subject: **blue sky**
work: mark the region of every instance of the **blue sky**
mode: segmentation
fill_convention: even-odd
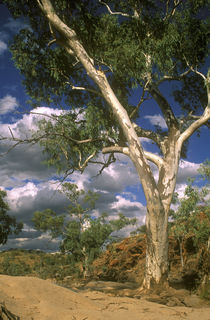
[[[6,245],[0,247],[0,251],[14,247],[29,249],[56,250],[59,242],[50,240],[47,234],[43,234],[34,230],[31,220],[34,211],[45,209],[49,207],[61,214],[68,202],[58,191],[58,180],[54,168],[48,168],[42,163],[44,157],[38,145],[31,147],[26,145],[14,149],[3,157],[0,157],[0,188],[7,191],[7,200],[10,206],[10,214],[24,222],[24,229],[20,235],[11,237]],[[139,225],[144,223],[146,211],[144,195],[135,169],[130,161],[123,155],[117,155],[118,161],[105,170],[101,176],[94,178],[98,171],[98,166],[89,165],[84,174],[75,173],[70,177],[72,182],[76,183],[81,188],[97,191],[100,195],[94,214],[96,216],[105,211],[114,219],[119,211],[130,217],[137,217]],[[0,134],[9,135],[9,126],[18,137],[23,137],[25,132],[36,127],[36,121],[41,116],[23,113],[30,108],[26,103],[27,97],[21,84],[21,76],[12,61],[8,47],[13,35],[27,23],[21,20],[12,20],[6,8],[0,5]],[[177,181],[177,190],[182,196],[185,187],[187,178],[196,176],[200,164],[209,157],[209,133],[205,126],[201,130],[200,139],[194,133],[190,140],[187,159],[181,161]],[[158,108],[149,101],[140,114],[139,123],[143,124],[145,128],[150,128],[158,123],[164,130],[165,124]],[[40,105],[35,112],[49,114],[53,112],[59,114],[60,110]],[[149,150],[157,150],[145,139],[142,145]],[[9,148],[5,142],[0,144],[0,153],[4,152]],[[133,105],[138,97],[137,91],[132,99]],[[123,235],[128,235],[131,230],[128,226]],[[153,173],[157,176],[156,168]],[[167,96],[167,87],[164,92]]]

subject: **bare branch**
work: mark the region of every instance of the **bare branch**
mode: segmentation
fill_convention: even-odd
[[[89,88],[82,87],[78,87],[73,85],[69,82],[67,80],[66,84],[70,85],[71,89],[74,90],[78,90],[90,92],[96,94],[100,96],[102,96],[100,92],[96,90]]]
[[[138,111],[140,107],[143,102],[149,99],[150,98],[144,98],[147,87],[148,82],[146,82],[143,88],[143,91],[140,99],[138,104],[137,105],[134,109],[129,116],[131,120],[133,118]]]
[[[204,80],[205,81],[208,79],[203,75],[205,74],[203,74],[197,70],[191,67],[191,70],[195,73],[201,76]]]
[[[207,106],[202,116],[197,120],[192,123],[180,136],[177,142],[178,150],[181,150],[181,148],[184,142],[185,141],[200,127],[207,122],[210,118],[210,107],[208,106]]]
[[[45,133],[36,137],[22,139],[15,137],[11,129],[9,127],[10,135],[11,133],[11,138],[9,137],[0,137],[0,141],[7,141],[14,142],[14,143],[4,154],[0,155],[3,156],[7,154],[13,149],[17,146],[23,144],[35,144],[41,140],[49,138],[49,137],[48,133]],[[53,139],[55,139],[55,137],[62,137],[68,141],[70,141],[78,145],[93,142],[100,141],[104,141],[104,138],[100,138],[100,137],[96,139],[91,138],[82,140],[78,140],[64,134],[64,132],[62,133],[53,132]],[[68,156],[66,151],[59,145],[64,154],[66,159],[68,159]]]
[[[138,137],[142,137],[150,139],[153,141],[161,148],[163,141],[163,139],[159,134],[149,130],[144,129],[140,127],[135,123],[133,123],[133,126],[138,136]]]
[[[204,80],[205,82],[207,79],[208,78],[204,76],[204,74],[198,71],[197,68],[193,68],[192,65],[191,67],[185,56],[184,57],[185,61],[190,70],[195,73],[201,76]]]
[[[10,127],[8,127],[11,135],[12,137],[13,140],[14,138],[14,136],[12,131]]]
[[[37,143],[40,140],[46,137],[46,135],[44,135],[34,138],[30,138],[22,139],[14,137],[14,136],[10,128],[9,129],[12,137],[2,137],[1,135],[0,141],[7,141],[14,142],[14,144],[10,147],[7,150],[7,151],[1,154],[0,155],[2,157],[6,155],[15,148],[19,145],[26,144],[33,145]]]
[[[168,17],[169,8],[169,4],[170,0],[167,0],[166,3],[166,12],[164,20],[165,18],[166,20],[167,15]]]
[[[167,5],[166,14],[163,20],[168,20],[175,14],[176,10],[176,8],[184,1],[182,0],[174,0],[174,5],[170,12],[169,11],[168,7],[169,3],[169,0],[167,1]]]
[[[38,115],[46,117],[51,119],[54,120],[56,119],[56,121],[59,117],[59,115],[49,115],[42,113],[30,111],[31,112],[25,112],[27,115],[27,113],[30,114]]]
[[[115,146],[111,146],[109,147],[105,147],[102,149],[102,153],[104,154],[109,153],[122,153],[128,156],[130,155],[129,148],[127,147]]]
[[[56,39],[53,39],[49,41],[48,46],[49,46],[56,42]]]
[[[100,3],[106,6],[107,9],[111,15],[119,15],[127,17],[136,18],[137,18],[137,12],[135,11],[134,15],[126,14],[128,13],[118,12],[113,12],[109,6],[108,4],[101,0],[99,0],[99,4]]]
[[[191,68],[181,74],[176,76],[167,76],[167,75],[165,76],[157,82],[157,86],[160,86],[158,85],[165,81],[180,80],[189,74],[192,70]]]
[[[114,146],[109,146],[111,147],[106,147],[102,149],[102,153],[104,154],[109,153],[122,153],[128,156],[130,155],[129,150],[130,149],[126,147]],[[159,169],[163,165],[163,161],[161,157],[152,153],[145,151],[144,152],[145,157],[156,165],[157,165]]]
[[[82,173],[87,166],[89,161],[94,157],[95,157],[95,156],[97,152],[95,151],[82,163],[84,164],[81,164],[82,158],[82,156],[80,150],[78,150],[79,156],[79,161],[78,165],[79,165],[78,171],[79,169]]]
[[[113,153],[110,153],[108,160],[104,162],[100,161],[94,161],[90,160],[89,163],[100,164],[102,165],[102,167],[99,171],[99,172],[95,177],[99,176],[103,171],[106,168],[111,164],[115,162],[116,160],[116,158],[115,158]]]
[[[159,156],[150,152],[144,151],[145,156],[147,159],[148,160],[152,162],[160,169],[163,165],[164,163],[163,159]]]
[[[169,130],[174,124],[177,128],[178,125],[178,122],[173,112],[171,107],[166,99],[162,94],[156,85],[152,84],[150,85],[149,86],[149,90],[151,94],[158,104],[162,112],[167,125]]]

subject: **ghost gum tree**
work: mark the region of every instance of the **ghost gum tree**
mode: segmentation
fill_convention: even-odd
[[[190,136],[209,120],[209,73],[204,72],[207,53],[207,36],[208,24],[206,20],[206,0],[104,0],[52,1],[54,0],[18,1],[4,0],[14,17],[25,16],[30,27],[19,32],[15,37],[11,49],[16,65],[24,76],[24,84],[33,104],[47,103],[61,106],[65,111],[59,116],[49,116],[40,122],[39,129],[32,138],[24,142],[39,141],[48,156],[49,164],[54,165],[68,175],[75,170],[83,171],[89,163],[101,164],[101,171],[114,161],[117,153],[122,153],[131,159],[136,169],[144,191],[147,203],[146,231],[147,237],[147,251],[144,287],[149,288],[153,285],[167,282],[168,270],[168,214],[175,186],[178,167],[183,147]],[[157,125],[154,130],[149,130],[140,125],[142,108],[148,108],[148,114],[151,106],[155,106],[165,119],[167,130],[162,130]],[[159,147],[159,154],[145,151],[140,141],[140,137],[149,139]],[[155,164],[159,171],[159,177],[156,183],[150,166],[151,162]],[[131,101],[134,94],[138,97],[138,101],[134,106]],[[22,142],[11,133],[11,137],[17,144]],[[103,162],[99,155],[101,151],[105,156]]]

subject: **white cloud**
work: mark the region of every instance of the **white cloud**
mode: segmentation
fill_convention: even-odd
[[[116,210],[120,212],[122,209],[125,210],[129,211],[138,210],[143,210],[145,214],[145,208],[141,203],[136,201],[132,201],[123,197],[124,196],[118,195],[116,196],[116,200],[111,206],[111,208]]]
[[[0,100],[0,114],[5,114],[9,112],[13,111],[17,108],[18,104],[16,97],[14,97],[10,95],[7,95],[1,99]]]
[[[147,144],[151,144],[152,140],[144,137],[141,137],[139,138],[142,145]]]
[[[0,158],[0,165],[1,187],[7,188],[8,200],[11,209],[10,214],[15,216],[18,220],[25,222],[24,231],[18,236],[12,236],[7,245],[1,249],[5,249],[10,247],[37,248],[47,250],[49,242],[49,238],[45,235],[33,230],[33,225],[31,220],[33,213],[37,210],[41,211],[47,208],[51,208],[58,213],[63,213],[69,202],[61,193],[57,192],[58,182],[50,177],[55,177],[55,170],[47,167],[40,162],[44,159],[39,145],[35,145],[31,147],[23,146],[16,148],[7,154],[6,158]],[[84,173],[74,172],[69,178],[70,181],[77,184],[80,189],[97,191],[100,195],[96,203],[96,209],[91,213],[97,217],[103,212],[107,212],[110,219],[115,219],[120,211],[129,218],[137,217],[138,225],[145,223],[146,208],[141,202],[136,200],[137,192],[133,195],[127,187],[133,187],[134,189],[140,186],[140,182],[136,171],[131,161],[126,156],[119,154],[116,162],[104,170],[102,174],[96,177],[100,168],[99,165],[89,164]],[[15,123],[10,125],[6,124],[0,126],[0,133],[9,134],[8,125],[11,128],[17,137],[21,137],[31,129],[36,129],[37,120],[42,118],[42,114],[50,115],[53,113],[59,115],[61,111],[45,107],[40,107],[33,110],[36,114],[31,114],[25,115]],[[177,186],[177,190],[181,196],[185,187],[187,177],[196,176],[199,165],[188,161],[181,161],[178,175]],[[129,232],[137,227],[128,226],[120,232],[122,236],[128,236]],[[58,249],[58,243],[50,241],[50,249]],[[157,171],[155,167],[154,175],[157,176]]]
[[[155,114],[157,115],[148,115],[144,117],[144,118],[149,120],[151,124],[160,126],[163,129],[167,129],[167,127],[166,123],[164,119],[160,114]]]
[[[177,178],[177,181],[175,191],[176,192],[178,193],[178,197],[180,198],[184,197],[185,190],[187,186],[187,179],[190,178],[196,178],[197,175],[198,177],[198,169],[200,168],[200,164],[191,162],[185,160],[181,160],[179,166]],[[177,205],[172,205],[172,208],[177,208]]]
[[[10,207],[10,209],[14,212],[18,212],[23,207],[24,203],[24,198],[33,199],[37,196],[38,190],[37,186],[34,183],[30,182],[20,187],[14,188],[10,191],[7,192],[8,196],[8,200]]]
[[[200,166],[200,164],[199,163],[195,163],[184,160],[181,160],[179,166],[178,174],[177,179],[177,184],[183,183],[187,183],[186,182],[188,178],[193,178],[197,176],[198,174],[198,170]]]
[[[47,107],[38,107],[32,110],[32,112],[28,114],[24,114],[22,118],[13,123],[12,124],[8,123],[1,124],[0,131],[3,137],[4,136],[11,136],[10,130],[12,131],[15,137],[20,138],[29,137],[32,130],[36,130],[38,121],[45,117],[46,114],[46,117],[53,114],[56,115],[62,114],[60,113],[63,112],[59,109],[54,109]],[[18,104],[16,98],[15,98],[8,95],[2,99],[0,99],[0,114],[3,113],[1,110],[3,108],[4,113],[8,112],[15,108]]]
[[[6,49],[7,51],[7,44],[4,42],[0,40],[0,54],[2,54]]]

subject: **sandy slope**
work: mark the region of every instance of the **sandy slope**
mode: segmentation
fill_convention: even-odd
[[[7,308],[15,314],[20,316],[22,320],[112,320],[175,320],[179,319],[202,320],[210,320],[210,308],[197,308],[175,307],[170,307],[146,301],[142,299],[136,299],[124,297],[114,297],[104,293],[93,291],[76,292],[58,286],[49,281],[31,277],[15,277],[0,275],[0,302],[5,302]]]

